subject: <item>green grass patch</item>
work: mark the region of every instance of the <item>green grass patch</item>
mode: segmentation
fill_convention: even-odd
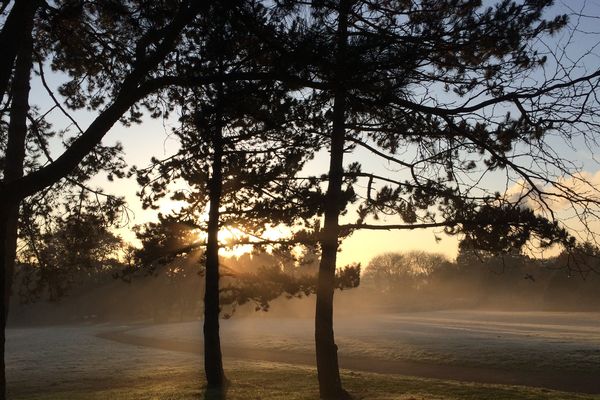
[[[600,400],[600,395],[589,395],[569,393],[533,388],[513,386],[474,384],[430,379],[343,371],[343,383],[355,399],[382,400],[571,400],[591,399]],[[159,370],[152,370],[141,376],[115,377],[114,382],[100,382],[76,389],[62,390],[58,387],[36,388],[35,392],[16,394],[9,396],[14,400],[107,400],[207,400],[215,398],[205,392],[201,375],[187,371],[170,370],[162,375]],[[231,383],[226,395],[226,400],[313,400],[318,399],[316,372],[314,368],[291,366],[287,364],[236,361],[227,364],[227,372]]]

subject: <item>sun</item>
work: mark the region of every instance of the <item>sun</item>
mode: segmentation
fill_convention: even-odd
[[[259,243],[262,241],[274,242],[283,239],[289,234],[284,227],[277,227],[267,226],[262,235],[258,236],[249,235],[249,234],[238,228],[226,227],[222,228],[219,232],[218,238],[221,245],[220,254],[227,257],[239,257],[245,254],[251,253],[254,248],[253,243]]]
[[[252,252],[253,246],[249,244],[235,244],[245,240],[246,236],[242,231],[236,228],[225,227],[219,230],[218,238],[220,245],[220,254],[226,257],[239,257],[245,254]]]

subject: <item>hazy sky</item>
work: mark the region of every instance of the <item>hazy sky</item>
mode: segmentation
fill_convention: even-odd
[[[357,232],[343,243],[338,266],[355,261],[365,264],[374,256],[385,251],[405,251],[415,249],[440,252],[453,259],[457,250],[457,239],[434,230],[395,231],[380,231],[376,232],[368,231]],[[168,135],[175,122],[146,119],[143,124],[126,128],[118,123],[104,139],[105,143],[121,142],[124,146],[127,161],[130,165],[145,166],[153,155],[159,158],[172,154],[177,148],[177,141]],[[591,70],[598,68],[598,50],[593,47],[599,36],[594,33],[600,29],[596,27],[600,14],[600,0],[575,0],[561,2],[555,12],[569,12],[568,6],[577,11],[583,11],[586,17],[570,20],[574,24],[579,22],[576,37],[569,40],[573,55],[592,49],[593,53],[585,65]],[[107,192],[126,197],[129,206],[133,213],[130,225],[142,223],[156,218],[156,212],[142,210],[140,202],[135,193],[138,188],[134,180],[125,180],[109,183],[98,177],[93,183],[106,188]],[[558,150],[583,166],[591,174],[598,172],[598,164],[592,160],[592,154],[581,149],[575,143],[575,149],[569,149],[565,146]],[[36,101],[44,111],[51,104],[48,97],[35,78],[33,85],[33,91]],[[359,157],[365,166],[364,170],[378,170],[389,171],[390,166],[381,160]],[[327,171],[328,161],[326,155],[322,154],[310,166],[310,173],[322,174]],[[86,127],[93,116],[85,112],[75,112],[74,115],[82,127]],[[64,126],[67,120],[55,111],[53,116],[56,127]],[[167,200],[162,203],[162,211],[169,211],[174,205]],[[126,228],[119,231],[127,239],[132,239],[133,235]],[[55,85],[62,79],[55,75],[48,78]],[[498,179],[498,190],[503,191],[503,182]],[[569,38],[559,36],[556,40],[567,42]],[[494,177],[488,180],[487,185],[494,185]],[[54,154],[60,153],[60,148],[55,145]]]

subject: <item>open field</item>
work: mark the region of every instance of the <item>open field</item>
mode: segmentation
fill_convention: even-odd
[[[512,313],[456,311],[345,317],[336,319],[336,331],[346,386],[360,399],[600,399],[598,395],[576,394],[572,392],[600,393],[600,315],[585,313]],[[8,368],[9,392],[12,399],[60,399],[95,398],[136,399],[140,398],[177,399],[202,398],[201,321],[160,325],[120,325],[66,326],[8,329]],[[312,345],[312,320],[275,318],[261,314],[250,318],[233,318],[222,322],[226,368],[233,382],[227,399],[313,399],[317,397]],[[497,383],[546,387],[503,386]],[[573,393],[557,392],[546,388],[562,389]]]
[[[600,396],[569,393],[527,387],[472,384],[449,381],[346,371],[342,375],[348,390],[358,399],[381,400],[480,400],[485,399],[506,400],[598,400]],[[87,399],[102,400],[106,399],[125,400],[149,399],[168,400],[209,400],[213,398],[202,389],[198,377],[188,371],[177,373],[170,371],[166,376],[158,375],[153,371],[152,375],[143,374],[135,379],[124,381],[111,387],[95,386],[66,389],[54,388],[36,393],[19,393],[10,398],[17,400],[57,400],[67,399],[82,400]],[[318,398],[318,392],[316,386],[316,372],[314,368],[291,366],[287,364],[231,361],[229,365],[229,377],[232,382],[226,400],[314,400]]]
[[[550,369],[578,372],[592,371],[600,373],[600,313],[504,312],[476,311],[442,311],[436,312],[402,313],[370,315],[337,318],[335,322],[336,337],[340,350],[340,356],[366,357],[387,360],[403,360],[478,367],[489,366],[496,368],[512,369],[516,366],[521,366],[529,371],[546,371]],[[252,318],[233,318],[222,322],[222,339],[225,346],[285,351],[305,354],[313,352],[313,321],[309,318],[271,318],[268,314],[260,313]],[[201,323],[188,322],[179,324],[156,325],[127,331],[130,335],[151,337],[182,341],[201,339]]]

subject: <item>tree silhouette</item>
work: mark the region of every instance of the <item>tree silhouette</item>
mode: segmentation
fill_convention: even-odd
[[[554,216],[550,198],[567,200],[578,211],[584,225],[598,205],[598,193],[570,162],[554,152],[548,138],[555,135],[567,140],[595,125],[593,114],[597,107],[593,95],[600,71],[574,77],[571,72],[577,67],[554,62],[555,75],[544,77],[539,71],[553,62],[536,49],[535,43],[565,27],[567,18],[562,14],[548,21],[541,17],[552,1],[498,2],[486,8],[478,1],[435,0],[423,2],[348,0],[312,3],[294,2],[298,18],[295,26],[301,39],[282,52],[307,62],[298,68],[302,83],[314,91],[313,102],[323,109],[329,123],[320,131],[328,138],[331,153],[324,207],[324,225],[320,240],[322,253],[316,315],[316,340],[317,364],[321,397],[329,400],[349,397],[342,388],[333,331],[333,280],[340,237],[358,229],[396,229],[441,228],[447,233],[465,235],[482,246],[502,248],[538,241],[542,246],[572,245],[574,240]],[[352,158],[351,151],[384,161],[393,168],[393,174],[364,170],[364,157],[344,165],[345,157]],[[485,180],[489,173],[522,190],[514,196],[489,190]],[[358,203],[355,223],[340,224],[340,215],[348,211],[350,203]],[[399,223],[370,223],[393,215]],[[574,190],[567,180],[582,184],[588,191]],[[359,180],[367,190],[354,190]]]
[[[232,242],[254,243],[259,245],[265,241],[260,239],[269,225],[274,226],[280,224],[301,225],[321,203],[307,201],[314,193],[309,190],[313,183],[297,178],[297,174],[312,156],[312,152],[317,143],[310,135],[294,126],[293,109],[299,103],[280,88],[243,84],[218,85],[213,88],[207,86],[202,95],[194,94],[187,101],[191,108],[190,113],[181,117],[182,127],[173,132],[182,145],[177,154],[145,170],[138,171],[138,181],[144,186],[141,193],[147,206],[166,194],[169,186],[181,178],[186,185],[184,189],[176,190],[171,198],[185,203],[176,218],[206,235],[205,268],[206,277],[204,333],[205,337],[205,368],[209,387],[220,387],[224,384],[219,335],[219,270],[218,253],[223,243],[218,238],[219,231],[228,230],[236,232]],[[156,169],[158,176],[151,175]]]
[[[3,57],[0,63],[0,102],[2,102],[7,91],[12,74],[13,68],[19,52],[31,50],[30,37],[31,28],[36,11],[41,5],[42,1],[30,1],[16,0],[6,18],[0,32],[0,48],[3,52]],[[8,1],[2,5],[2,11],[2,15],[10,2]]]
[[[30,237],[27,249],[21,256],[27,263],[34,266],[22,280],[26,280],[22,287],[27,289],[23,295],[40,297],[46,295],[50,301],[58,301],[73,288],[86,283],[97,283],[107,276],[111,276],[122,268],[118,258],[122,247],[121,239],[109,231],[110,221],[104,216],[95,212],[70,215],[55,222],[51,230],[43,233],[40,237]]]
[[[301,128],[303,116],[302,102],[290,96],[286,87],[274,81],[221,82],[188,91],[173,92],[171,96],[181,105],[181,127],[173,132],[182,146],[176,154],[144,170],[138,170],[138,182],[143,185],[141,194],[146,206],[153,205],[156,200],[166,195],[170,185],[181,179],[187,186],[170,197],[186,204],[177,214],[179,219],[206,233],[204,311],[204,357],[206,378],[209,388],[221,388],[225,383],[219,333],[219,250],[222,245],[219,239],[219,232],[227,229],[239,232],[248,239],[260,237],[270,223],[274,226],[283,223],[297,226],[314,214],[320,202],[309,203],[312,182],[296,178],[306,161],[310,159],[320,140]],[[267,52],[257,44],[253,44],[246,31],[240,31],[234,10],[227,6],[214,4],[203,27],[205,34],[190,44],[199,48],[204,57],[202,63],[194,62],[194,69],[217,76],[254,70],[259,58],[267,59]],[[195,58],[192,52],[187,58]]]
[[[443,256],[439,254],[420,251],[410,251],[412,252],[400,253],[392,252],[379,255],[373,258],[365,268],[362,279],[363,286],[372,287],[379,292],[385,294],[404,293],[414,291],[424,284],[430,275],[447,264],[448,260]]]
[[[98,152],[102,153],[101,140],[116,122],[133,123],[140,121],[142,106],[158,118],[162,112],[162,97],[156,95],[173,84],[188,86],[221,81],[224,77],[193,75],[192,81],[177,71],[178,48],[198,16],[206,9],[206,3],[189,0],[171,2],[151,3],[133,0],[124,2],[84,1],[58,1],[51,4],[17,0],[4,21],[0,35],[3,57],[0,67],[0,88],[7,105],[2,107],[2,120],[9,123],[2,125],[3,178],[0,187],[0,286],[3,308],[0,318],[0,340],[3,344],[13,271],[16,233],[17,210],[24,199],[41,193],[51,186],[59,184],[70,174],[81,175],[80,165],[93,166]],[[45,141],[30,135],[33,122],[28,124],[29,82],[33,65],[37,65],[41,80],[55,104],[54,108],[71,120],[75,129],[64,133],[64,151],[55,156],[47,152],[48,160],[23,174],[22,167],[25,150],[31,146],[44,145]],[[65,100],[61,101],[51,90],[43,78],[43,71],[49,67],[65,73],[68,79],[58,90]],[[97,115],[86,129],[82,129],[67,110],[84,108]],[[1,400],[5,398],[4,363],[4,345],[2,345],[0,371]],[[5,90],[13,92],[5,97]],[[3,4],[2,11],[8,10]]]

